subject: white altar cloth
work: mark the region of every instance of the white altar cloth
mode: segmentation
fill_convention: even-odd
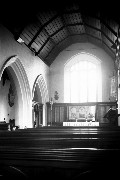
[[[99,122],[63,122],[63,126],[99,126]]]

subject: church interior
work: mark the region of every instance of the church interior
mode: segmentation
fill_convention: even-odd
[[[58,2],[54,3],[45,1],[44,3],[37,2],[27,5],[25,3],[3,6],[6,11],[1,10],[0,15],[0,179],[10,178],[14,179],[19,178],[27,179],[39,178],[78,180],[102,178],[119,178],[120,146],[120,14],[117,6],[113,12],[113,7],[109,6],[103,6],[90,3],[82,3],[79,1]]]

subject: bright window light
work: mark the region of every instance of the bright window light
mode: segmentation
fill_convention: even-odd
[[[99,60],[95,57],[91,55],[85,53],[81,53],[72,58],[65,66],[64,73],[64,102],[76,103],[89,102],[95,102],[102,101],[102,92],[101,73],[101,61]]]

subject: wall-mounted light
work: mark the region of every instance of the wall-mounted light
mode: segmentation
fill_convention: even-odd
[[[14,39],[19,43],[22,44],[24,43],[24,40],[20,37]]]

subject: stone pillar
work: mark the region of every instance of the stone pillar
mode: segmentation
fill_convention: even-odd
[[[116,50],[116,56],[115,63],[117,71],[117,81],[118,79],[117,86],[117,96],[118,110],[118,114],[119,116],[120,112],[120,28],[118,28],[118,32],[116,42],[115,40]],[[120,126],[120,117],[118,116],[118,122],[118,126]]]
[[[118,69],[118,97],[117,101],[118,105],[118,114],[120,114],[120,69]],[[118,126],[120,126],[120,116],[118,116]]]
[[[32,106],[32,127],[34,127],[34,115],[35,117],[34,112],[34,106]]]

